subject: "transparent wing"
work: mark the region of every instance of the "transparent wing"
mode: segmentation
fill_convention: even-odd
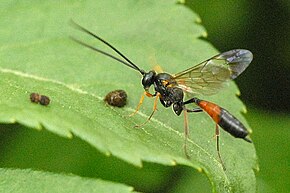
[[[178,85],[176,86],[182,89],[186,92],[196,94],[210,95],[216,93],[219,89],[223,87],[223,84],[229,80],[234,79],[242,73],[246,69],[253,59],[253,55],[250,51],[242,49],[234,49],[215,56],[197,65],[186,70],[176,74],[173,76]]]

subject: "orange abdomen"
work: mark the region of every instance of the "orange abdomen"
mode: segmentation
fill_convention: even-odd
[[[215,122],[217,124],[222,128],[233,136],[239,138],[241,138],[251,143],[251,140],[245,137],[248,135],[248,132],[244,125],[235,117],[226,110],[223,108],[213,103],[195,98],[195,103],[206,112],[210,115]]]
[[[215,122],[215,123],[219,124],[220,120],[221,108],[217,105],[213,103],[207,101],[201,100],[197,103],[204,111],[205,111],[210,115]]]

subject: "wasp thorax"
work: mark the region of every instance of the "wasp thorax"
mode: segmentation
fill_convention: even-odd
[[[142,80],[142,84],[145,90],[149,89],[149,87],[154,83],[155,75],[156,77],[156,72],[154,71],[149,71],[149,72],[144,74]]]

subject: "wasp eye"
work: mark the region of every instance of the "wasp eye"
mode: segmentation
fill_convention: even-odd
[[[142,86],[143,84],[144,89],[148,89],[154,82],[154,80],[156,73],[153,71],[149,71],[149,72],[144,74],[142,81]]]

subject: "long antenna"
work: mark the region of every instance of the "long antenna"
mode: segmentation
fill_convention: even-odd
[[[72,37],[71,38],[71,39],[80,44],[84,46],[100,53],[118,61],[138,71],[143,75],[145,73],[144,70],[142,70],[135,64],[130,60],[123,54],[108,42],[103,39],[95,34],[86,29],[73,21],[72,19],[71,21],[72,25],[77,29],[86,33],[94,37],[105,44],[113,50],[124,59],[128,62],[126,62],[114,56],[99,49],[98,49]]]
[[[75,37],[70,37],[72,40],[88,48],[98,52],[111,58],[118,61],[119,62],[120,62],[131,68],[135,69],[133,70],[138,70],[139,72],[139,70],[132,66],[130,66],[132,65],[128,63],[110,54],[96,48],[77,39],[73,38]]]

